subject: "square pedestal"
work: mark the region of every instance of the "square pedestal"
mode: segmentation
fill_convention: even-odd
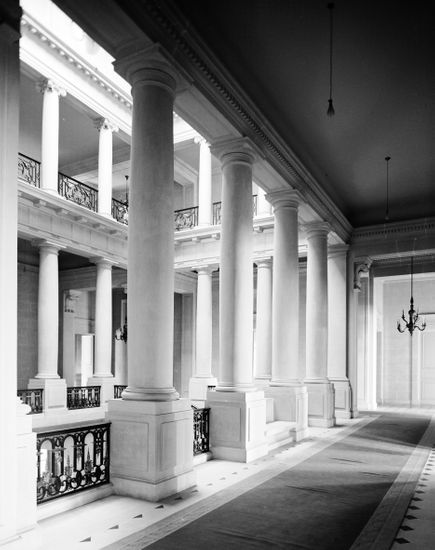
[[[42,379],[35,378],[29,380],[28,389],[43,389],[43,411],[46,416],[53,415],[65,414],[68,412],[67,405],[67,388],[65,379],[55,378]]]
[[[193,415],[189,400],[182,399],[174,401],[162,402],[117,400],[109,400],[106,419],[111,422],[111,464],[110,468],[112,484],[116,493],[152,501],[156,501],[191,487],[195,484],[195,475],[193,471]]]
[[[268,447],[265,435],[266,421],[266,402],[263,391],[241,392],[230,392],[212,391],[207,394],[206,407],[210,407],[210,440],[212,453],[214,458],[243,462],[249,462],[267,454]]]
[[[335,378],[329,377],[330,382],[334,385],[335,401],[335,414],[336,418],[342,418],[349,419],[352,417],[351,412],[351,389],[349,380],[346,378]]]
[[[308,394],[306,386],[302,385],[295,385],[293,386],[271,386],[265,390],[265,397],[273,399],[274,421],[288,421],[296,423],[295,432],[296,441],[300,441],[308,436]]]
[[[87,381],[87,386],[100,386],[100,401],[101,405],[102,405],[111,399],[114,399],[114,393],[115,377],[90,377]]]
[[[318,427],[330,427],[335,425],[334,404],[334,387],[329,381],[321,380],[305,380],[304,382],[306,385],[308,393],[308,422],[309,426]]]

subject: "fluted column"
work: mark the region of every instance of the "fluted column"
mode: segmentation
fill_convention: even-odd
[[[328,289],[327,266],[327,239],[330,228],[329,224],[322,222],[314,222],[305,226],[307,241],[307,287],[306,324],[306,377],[305,382],[308,388],[309,399],[308,404],[309,424],[312,425],[329,427],[335,423],[334,410],[334,399],[333,388],[327,376],[328,336]]]
[[[141,50],[140,45],[115,63],[115,68],[132,86],[133,104],[127,281],[128,341],[128,385],[121,399],[109,400],[107,417],[111,422],[111,480],[117,493],[156,501],[195,485],[192,450],[192,408],[188,399],[180,399],[173,383],[174,279],[174,168],[173,111],[176,88],[181,85],[180,76],[167,61],[169,55],[158,44]]]
[[[335,416],[342,418],[350,418],[351,394],[349,380],[347,376],[347,297],[346,278],[348,245],[336,245],[328,249],[328,360],[327,373],[329,380],[333,383],[335,392]]]
[[[67,95],[65,91],[51,80],[44,80],[40,85],[40,89],[43,94],[42,125],[41,154],[41,189],[56,194],[58,193],[58,167],[59,145],[59,97]]]
[[[255,380],[265,383],[270,382],[272,367],[272,261],[270,258],[262,260],[256,262],[257,266],[257,299],[256,322],[256,355],[254,368]]]
[[[255,159],[254,149],[247,138],[236,138],[217,142],[213,146],[212,151],[221,160],[223,176],[222,185],[222,218],[221,241],[220,286],[220,361],[217,391],[207,393],[207,404],[212,410],[211,441],[214,457],[242,461],[249,461],[265,454],[267,450],[265,438],[266,404],[263,391],[256,391],[253,382],[252,348],[253,340],[253,315],[252,210],[252,165]],[[228,424],[232,425],[232,437],[228,438]]]
[[[308,426],[307,407],[307,391],[299,379],[299,290],[298,209],[301,198],[297,191],[289,189],[272,192],[267,197],[273,207],[275,221],[274,228],[274,247],[272,345],[272,377],[270,387],[265,396],[274,398],[275,420],[280,420],[296,422],[296,439],[305,438]]]
[[[199,166],[198,189],[198,226],[207,226],[212,224],[212,183],[211,160],[211,155],[209,143],[203,138],[196,139],[200,146],[199,157]]]
[[[212,273],[215,268],[211,266],[203,266],[197,269],[196,323],[196,354],[195,375],[191,379],[189,385],[189,395],[192,400],[205,400],[208,385],[216,386],[216,379],[212,373]]]
[[[112,216],[112,193],[113,149],[113,132],[119,131],[117,127],[104,118],[100,118],[95,121],[95,125],[99,132],[98,174],[98,213],[110,217]]]

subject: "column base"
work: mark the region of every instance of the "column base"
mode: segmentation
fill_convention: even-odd
[[[193,415],[189,400],[181,399],[174,401],[158,401],[112,400],[108,402],[107,420],[111,422],[111,481],[117,494],[140,498],[154,502],[193,486],[195,482],[195,474],[193,470]]]
[[[260,390],[266,390],[266,388],[268,388],[270,384],[270,377],[255,377],[254,379],[254,383],[256,387]]]
[[[100,402],[102,406],[105,403],[110,399],[114,399],[114,390],[115,380],[113,376],[99,377],[94,376],[87,379],[87,386],[101,386],[100,393]]]
[[[65,379],[55,378],[48,378],[46,379],[40,378],[29,379],[28,389],[43,389],[43,412],[47,415],[54,414],[52,415],[65,414],[68,412],[67,405],[67,387]]]
[[[268,446],[265,435],[266,421],[266,402],[263,391],[234,392],[216,391],[211,391],[207,393],[206,407],[210,407],[210,445],[214,458],[242,462],[249,462],[266,455],[268,451]]]
[[[335,414],[336,418],[350,419],[352,417],[351,410],[351,389],[349,380],[345,377],[339,378],[329,377],[330,382],[334,385],[335,399]]]
[[[288,421],[296,423],[295,432],[296,441],[300,441],[308,436],[308,394],[306,386],[299,384],[300,385],[278,386],[271,386],[265,390],[265,397],[273,399],[274,405],[274,420],[281,421]]]
[[[335,425],[334,406],[334,388],[328,379],[306,379],[304,382],[307,388],[308,394],[308,425],[314,427],[331,427]]]
[[[205,378],[197,377],[191,377],[189,383],[189,398],[194,401],[205,401],[207,396],[208,386],[217,386],[217,377],[203,377]]]

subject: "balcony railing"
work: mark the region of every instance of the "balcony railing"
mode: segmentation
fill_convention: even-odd
[[[192,405],[193,413],[193,454],[196,455],[203,453],[209,452],[209,416],[210,408],[197,408]]]
[[[36,187],[40,187],[40,163],[37,161],[23,154],[19,153],[18,160],[18,177],[28,183]]]
[[[75,387],[67,387],[67,408],[71,410],[76,409],[94,408],[100,406],[100,394],[101,386],[77,386]]]
[[[221,223],[221,212],[222,202],[220,201],[218,202],[214,202],[213,205],[213,225],[220,225]],[[257,206],[258,202],[257,200],[258,196],[253,194],[252,199],[252,210],[254,218],[257,214]]]
[[[114,385],[114,398],[116,399],[120,399],[122,394],[122,393],[127,386],[125,385]]]
[[[66,199],[82,206],[88,209],[97,212],[98,191],[92,187],[89,186],[59,172],[58,177],[58,193]]]
[[[175,231],[178,231],[186,229],[190,229],[194,227],[198,224],[198,207],[191,207],[189,208],[182,209],[174,211],[174,227]]]
[[[110,423],[51,431],[37,434],[37,504],[65,495],[73,493],[110,482]]]
[[[22,401],[24,403],[30,406],[31,410],[29,414],[38,414],[43,412],[43,389],[31,389],[33,390],[25,389],[17,389],[17,395]]]
[[[128,225],[128,207],[127,203],[120,201],[116,199],[112,199],[112,217],[119,222]]]

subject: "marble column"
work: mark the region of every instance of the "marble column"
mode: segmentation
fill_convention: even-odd
[[[215,267],[209,266],[203,266],[197,269],[196,321],[196,346],[195,375],[190,379],[189,386],[189,395],[191,400],[204,401],[206,397],[208,386],[216,386],[217,380],[212,373],[212,273]]]
[[[174,273],[174,230],[173,226],[174,186],[173,105],[179,76],[168,62],[160,46],[155,45],[144,50],[138,50],[115,62],[115,68],[132,86],[133,104],[127,284],[128,288],[128,386],[120,399],[108,401],[108,418],[112,423],[111,437],[112,443],[111,480],[117,493],[144,498],[155,501],[192,486],[195,481],[192,452],[192,410],[188,399],[180,399],[173,385]]]
[[[351,396],[351,390],[349,380],[347,376],[347,297],[346,278],[348,245],[336,245],[328,248],[328,367],[327,372],[329,380],[333,383],[335,396],[335,417],[340,418],[350,418]]]
[[[98,176],[98,213],[108,217],[112,217],[112,193],[113,149],[113,132],[117,132],[118,128],[112,124],[107,119],[102,118],[95,120],[95,125],[99,132]]]
[[[97,265],[96,284],[95,315],[95,360],[93,376],[88,379],[88,386],[97,385],[101,387],[101,403],[105,403],[109,399],[113,398],[113,390],[114,382],[113,375],[111,371],[112,365],[112,340],[113,336],[112,317],[112,268],[113,262],[105,258],[95,258],[91,260]]]
[[[256,355],[254,369],[254,374],[257,385],[262,385],[267,386],[271,378],[272,362],[272,261],[270,257],[256,262],[257,268],[257,299],[256,322]]]
[[[308,407],[309,425],[314,426],[329,427],[335,425],[334,406],[334,389],[327,376],[328,336],[328,291],[327,268],[327,239],[330,228],[328,223],[321,222],[314,222],[305,226],[307,241],[307,294],[306,317],[306,377],[305,381],[308,391]]]
[[[0,285],[0,357],[1,373],[0,396],[0,483],[1,490],[0,505],[0,545],[16,538],[20,532],[30,529],[36,525],[36,473],[35,456],[36,436],[32,431],[32,419],[27,414],[31,407],[24,405],[17,396],[17,218],[18,206],[17,169],[19,122],[20,74],[19,45],[21,9],[17,0],[2,3],[2,19],[0,23],[0,110],[1,114],[0,119],[0,264],[1,268]]]
[[[66,96],[66,92],[59,86],[51,80],[44,80],[40,85],[40,89],[43,94],[42,125],[41,152],[41,179],[40,188],[53,194],[58,194],[58,167],[59,145],[59,96]]]
[[[198,226],[208,226],[212,224],[212,182],[211,159],[211,155],[209,143],[203,138],[200,138],[195,141],[198,142],[200,147],[199,156],[198,198]]]
[[[252,349],[253,323],[252,202],[252,166],[255,159],[254,148],[247,138],[222,139],[214,143],[212,151],[221,161],[223,174],[222,189],[222,210],[220,288],[220,364],[216,391],[207,393],[207,406],[211,407],[211,441],[214,457],[246,462],[263,455],[268,451],[264,435],[266,414],[264,392],[256,390],[253,381]]]
[[[57,414],[61,412],[66,413],[66,381],[60,378],[58,371],[59,312],[59,280],[58,255],[61,245],[48,241],[35,241],[35,245],[39,246],[39,257],[38,302],[38,370],[35,378],[29,380],[28,389],[43,389],[44,414]]]
[[[77,365],[76,356],[76,344],[75,313],[76,303],[80,300],[81,292],[76,290],[66,290],[64,297],[63,320],[63,344],[62,348],[63,358],[63,373],[67,386],[82,385],[79,371],[76,372]]]
[[[274,259],[273,292],[272,379],[266,396],[274,398],[274,419],[294,423],[294,435],[297,440],[303,439],[307,434],[308,423],[307,410],[307,389],[299,379],[299,286],[298,209],[301,198],[297,191],[290,189],[273,192],[266,196],[273,207],[275,221],[274,230]]]

